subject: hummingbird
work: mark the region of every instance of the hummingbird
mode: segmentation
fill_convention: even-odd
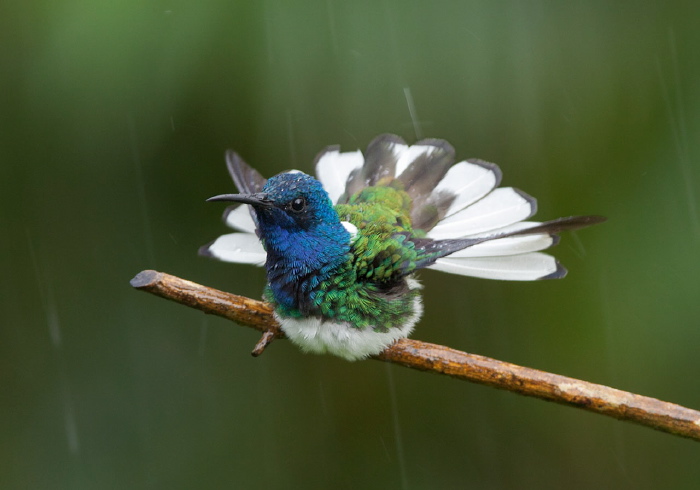
[[[387,134],[374,138],[365,151],[341,152],[339,146],[327,146],[315,159],[316,178],[294,169],[266,179],[232,150],[226,152],[227,168],[240,194],[222,194],[207,200],[239,203],[226,209],[223,221],[238,232],[223,235],[200,249],[200,254],[228,262],[265,266],[267,277],[263,298],[273,305],[275,317],[288,338],[305,352],[332,354],[353,361],[377,354],[400,338],[409,336],[424,311],[416,272],[428,268],[454,274],[492,279],[524,281],[565,277],[566,271],[553,256],[539,252],[558,243],[558,232],[581,228],[606,220],[599,216],[575,216],[543,222],[526,221],[536,213],[536,199],[513,187],[498,187],[503,176],[497,165],[476,158],[455,162],[455,149],[442,139],[424,139],[410,146],[397,135]]]

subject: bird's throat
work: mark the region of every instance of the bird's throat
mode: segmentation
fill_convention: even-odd
[[[331,280],[350,260],[350,235],[338,222],[338,226],[324,226],[312,230],[287,233],[283,230],[278,230],[274,233],[268,233],[265,242],[267,253],[266,267],[270,294],[272,300],[287,311],[307,315],[313,312],[315,292],[323,282]]]

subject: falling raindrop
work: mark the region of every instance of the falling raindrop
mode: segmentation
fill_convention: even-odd
[[[423,139],[423,135],[421,126],[417,116],[414,102],[411,91],[409,87],[404,87],[403,90],[406,101],[416,137],[419,140]]]
[[[138,146],[137,135],[133,116],[128,116],[128,124],[129,136],[136,179],[136,184],[140,207],[141,209],[142,227],[146,249],[146,255],[150,267],[155,267],[155,259],[153,241],[145,189],[141,160]]]
[[[401,488],[405,490],[408,488],[405,459],[401,427],[399,418],[398,407],[395,384],[391,365],[385,364],[386,368],[390,399],[391,403],[391,408],[393,427],[395,436],[396,450],[401,479]]]
[[[668,118],[671,128],[678,157],[678,165],[683,179],[684,187],[692,229],[696,241],[700,240],[700,218],[697,211],[693,171],[689,156],[683,97],[678,66],[678,61],[674,29],[670,28],[669,33],[669,42],[673,67],[674,94],[672,94],[667,83],[659,57],[656,61],[656,65]]]

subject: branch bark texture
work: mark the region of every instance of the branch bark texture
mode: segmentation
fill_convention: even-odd
[[[474,354],[463,352],[443,346],[410,339],[401,339],[373,358],[381,361],[390,362],[414,369],[441,374],[521,394],[575,407],[650,427],[662,431],[700,441],[700,412],[671,403],[601,385],[517,365]],[[274,338],[284,338],[284,334],[275,320],[270,306],[263,302],[217,290],[161,272],[146,269],[133,278],[131,283],[133,287],[200,310],[206,313],[220,316],[263,332],[263,336],[252,354],[259,355]]]

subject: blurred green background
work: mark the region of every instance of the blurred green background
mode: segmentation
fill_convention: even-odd
[[[427,270],[424,274],[426,312],[413,337],[700,408],[700,270],[699,135],[700,125],[700,6],[693,2],[286,1],[174,0],[105,2],[41,0],[0,5],[0,156],[2,237],[0,241],[0,487],[4,489],[201,488],[572,488],[699,488],[699,443],[566,407],[372,361],[349,363],[335,358],[304,355],[287,342],[277,342],[258,360],[248,354],[259,337],[255,332],[131,289],[128,281],[142,269],[152,268],[257,299],[264,284],[263,269],[215,262],[196,256],[198,247],[227,231],[220,220],[222,206],[204,203],[206,197],[234,190],[224,166],[223,151],[232,147],[267,176],[292,167],[311,172],[314,155],[329,144],[362,149],[377,133],[394,132],[411,142],[422,137],[444,137],[456,147],[459,158],[477,157],[500,164],[506,185],[515,185],[538,198],[540,220],[576,214],[604,214],[609,223],[565,236],[554,252],[571,271],[564,281],[509,283],[457,277]]]

